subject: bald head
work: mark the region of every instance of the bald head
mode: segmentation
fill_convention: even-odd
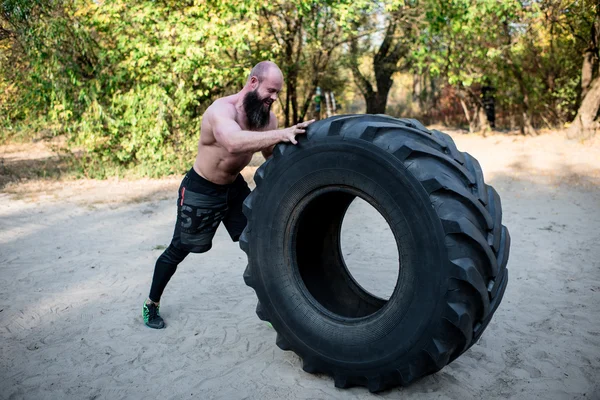
[[[250,81],[255,76],[260,84],[266,79],[270,78],[275,80],[279,79],[283,82],[283,75],[281,71],[277,65],[273,62],[269,61],[262,61],[255,65],[251,71],[247,81]]]
[[[257,64],[252,70],[245,86],[241,92],[244,109],[250,130],[259,130],[267,126],[271,119],[271,106],[277,99],[283,85],[283,74],[277,65],[270,61],[264,61]]]

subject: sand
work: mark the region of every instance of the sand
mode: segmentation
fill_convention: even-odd
[[[505,223],[511,232],[510,279],[504,300],[478,343],[446,368],[409,386],[372,395],[364,388],[336,390],[330,377],[303,373],[298,356],[275,347],[275,332],[255,316],[256,295],[242,280],[247,257],[220,227],[210,253],[188,256],[172,279],[163,298],[161,312],[169,326],[160,332],[143,326],[140,308],[148,292],[155,260],[169,242],[174,224],[176,191],[180,177],[158,180],[121,180],[31,181],[10,183],[0,191],[0,399],[367,399],[379,397],[394,399],[600,399],[600,144],[566,141],[559,132],[532,138],[496,135],[485,137],[451,132],[460,150],[469,152],[481,162],[487,182],[497,189],[502,199]],[[389,229],[378,219],[358,215],[367,206],[355,204],[345,223],[346,253],[360,283],[362,275],[374,291],[388,292],[392,268],[370,269],[371,264],[392,265],[397,251],[389,243]],[[31,157],[26,148],[3,146],[0,155],[5,166]],[[250,180],[255,167],[243,171]]]

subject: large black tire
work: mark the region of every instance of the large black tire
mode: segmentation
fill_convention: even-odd
[[[334,376],[335,387],[366,386],[373,392],[410,383],[419,378],[438,371],[473,345],[481,335],[501,301],[508,281],[507,264],[510,242],[508,230],[503,225],[500,198],[493,188],[485,184],[479,163],[468,154],[459,152],[450,136],[441,132],[428,130],[416,120],[398,119],[383,115],[349,115],[334,117],[313,123],[296,145],[278,144],[273,157],[262,165],[255,173],[256,188],[243,205],[248,224],[240,239],[240,246],[248,255],[248,265],[244,275],[245,282],[254,289],[259,300],[256,311],[259,318],[269,321],[277,332],[276,344],[283,350],[292,350],[303,359],[303,369],[310,373],[323,372]],[[346,268],[340,248],[340,228],[346,209],[356,196],[360,196],[379,211],[389,224],[398,245],[399,269],[396,287],[388,301],[374,296],[359,286]]]

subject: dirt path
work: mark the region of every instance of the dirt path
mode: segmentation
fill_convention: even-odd
[[[147,294],[155,260],[170,240],[175,214],[176,191],[180,179],[117,181],[36,181],[8,183],[0,193],[0,399],[138,399],[157,398],[242,399],[374,399],[364,388],[336,390],[330,377],[304,374],[298,357],[275,347],[275,332],[254,315],[256,296],[242,280],[246,256],[220,227],[210,253],[190,256],[183,262],[166,290],[161,311],[169,327],[157,332],[142,325],[141,304]],[[510,282],[503,302],[479,342],[445,369],[412,385],[379,394],[382,398],[439,399],[600,399],[600,145],[568,142],[557,133],[534,138],[494,136],[486,138],[452,133],[460,150],[469,152],[481,162],[487,182],[495,187],[503,200],[504,220],[513,238],[509,264]],[[359,216],[360,206],[349,218],[348,231],[361,255],[377,254],[381,263],[392,262],[396,251],[380,244],[388,232]],[[32,154],[27,148],[3,146],[0,150],[4,165],[23,161]],[[371,273],[370,285],[386,287],[388,270]],[[366,267],[370,256],[352,260],[358,269]],[[254,167],[243,172],[250,178]]]

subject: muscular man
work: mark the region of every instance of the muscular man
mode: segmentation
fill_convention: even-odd
[[[283,76],[279,68],[273,62],[263,61],[254,67],[243,89],[236,94],[216,100],[206,111],[203,116],[197,156],[193,166],[184,177],[179,189],[177,204],[177,219],[171,243],[158,259],[155,266],[149,297],[143,305],[143,316],[145,324],[149,327],[159,329],[166,325],[159,314],[159,301],[168,282],[176,270],[179,263],[190,253],[204,253],[212,247],[212,239],[220,223],[224,224],[232,240],[237,242],[247,222],[242,212],[242,203],[250,191],[240,172],[250,161],[255,152],[261,151],[265,159],[271,156],[274,145],[280,142],[296,143],[295,135],[303,133],[312,120],[284,129],[277,129],[276,115],[270,110],[283,85]]]

